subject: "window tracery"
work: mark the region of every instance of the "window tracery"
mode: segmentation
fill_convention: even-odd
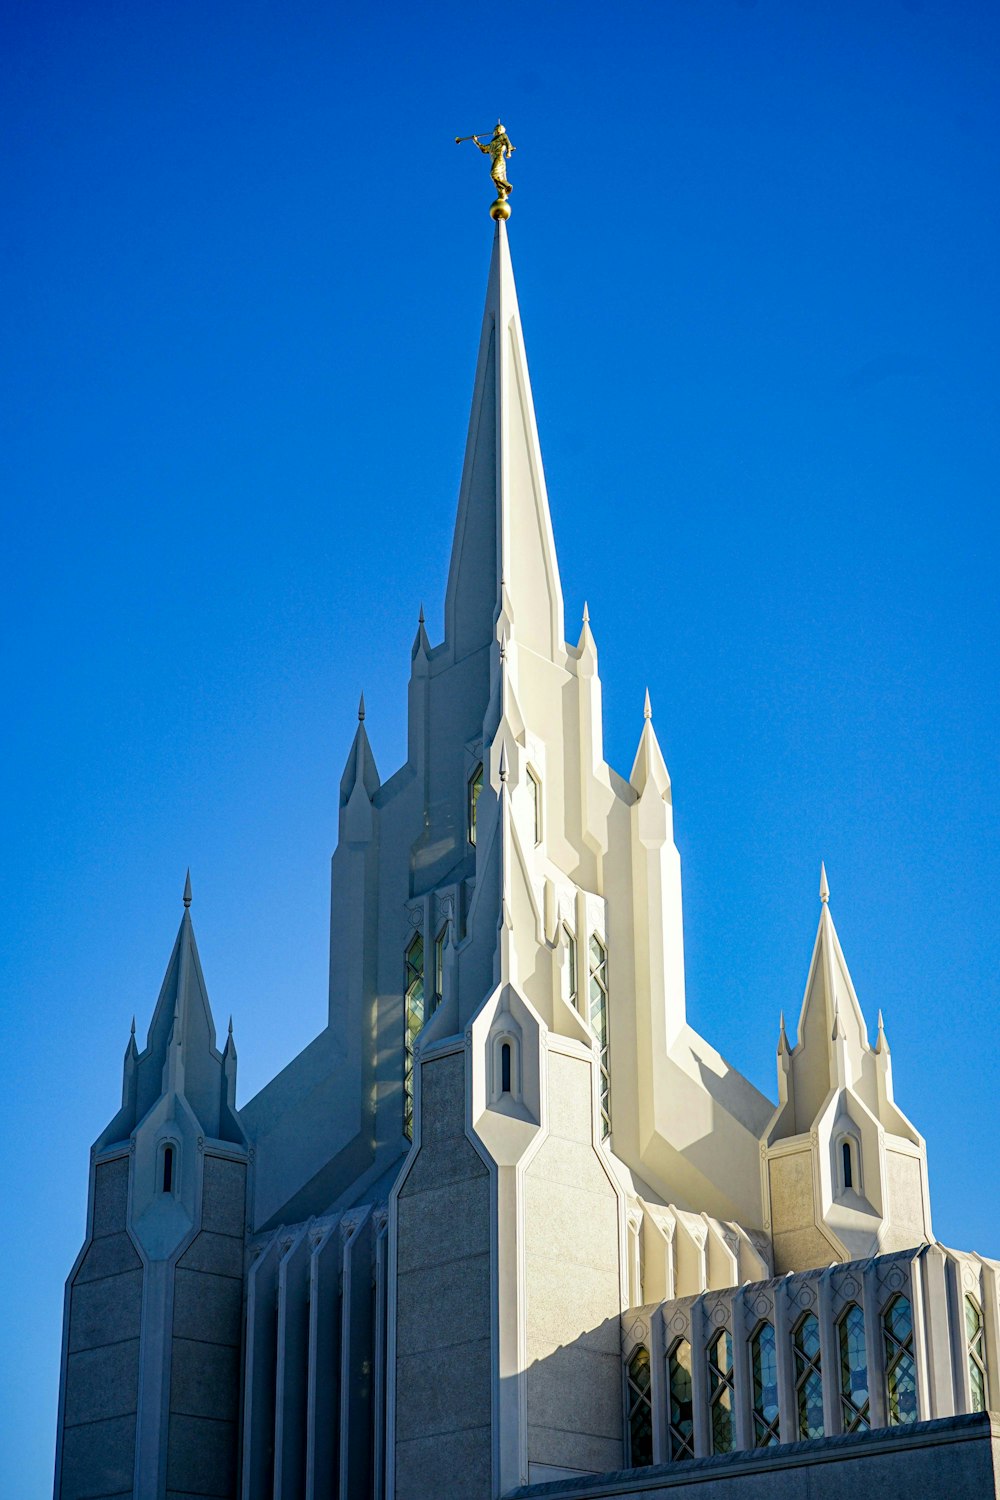
[[[693,1386],[692,1377],[692,1358],[691,1345],[687,1339],[681,1338],[674,1343],[668,1355],[668,1387],[669,1405],[668,1442],[671,1461],[694,1458]]]
[[[858,1303],[851,1303],[844,1311],[837,1324],[839,1356],[839,1394],[843,1432],[865,1431],[870,1428],[870,1402],[868,1384],[868,1372],[864,1314]]]
[[[627,1393],[628,1405],[627,1420],[629,1439],[629,1464],[634,1467],[651,1465],[653,1461],[652,1438],[651,1376],[649,1351],[644,1345],[638,1345],[632,1354],[627,1365]]]
[[[707,1353],[709,1376],[709,1399],[712,1452],[718,1454],[732,1452],[735,1446],[734,1365],[732,1337],[728,1329],[722,1329],[709,1342]]]
[[[913,1333],[912,1310],[908,1298],[901,1294],[892,1299],[882,1314],[882,1326],[886,1373],[887,1417],[889,1425],[905,1425],[917,1420],[917,1400],[915,1364],[913,1350]]]
[[[766,1321],[758,1326],[751,1340],[752,1393],[753,1397],[753,1434],[755,1446],[764,1447],[780,1442],[780,1428],[775,1330],[771,1323]]]

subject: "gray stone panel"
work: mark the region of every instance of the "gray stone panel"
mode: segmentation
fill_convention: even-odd
[[[129,1166],[129,1158],[124,1156],[104,1164],[98,1165],[95,1171],[93,1233],[94,1238],[125,1230],[126,1225]]]
[[[204,1162],[203,1206],[202,1229],[242,1238],[245,1227],[245,1167],[243,1163],[206,1155]]]
[[[465,1136],[459,1133],[442,1139],[439,1132],[430,1144],[425,1141],[401,1191],[401,1198],[421,1193],[431,1188],[439,1188],[452,1183],[458,1183],[481,1176],[486,1169],[478,1154]]]
[[[490,1334],[490,1258],[488,1252],[407,1272],[399,1276],[399,1307],[397,1324],[399,1347],[403,1351],[421,1347],[426,1350],[488,1338]],[[426,1311],[430,1306],[435,1309],[435,1317],[429,1323]]]
[[[132,1270],[141,1268],[141,1260],[127,1233],[123,1231],[100,1237],[92,1242],[75,1277],[75,1285]]]
[[[591,1469],[598,1473],[609,1473],[620,1470],[624,1461],[622,1441],[546,1427],[537,1427],[529,1422],[528,1433],[530,1462],[579,1470]]]
[[[232,1278],[179,1269],[175,1273],[174,1296],[173,1333],[176,1338],[193,1339],[212,1344],[239,1345],[241,1337],[242,1309],[242,1283]]]
[[[91,1422],[65,1429],[63,1455],[63,1475],[59,1500],[93,1500],[97,1497],[132,1493],[135,1458],[135,1424],[134,1415],[111,1420]]]
[[[67,1426],[101,1421],[134,1413],[137,1405],[139,1340],[126,1341],[69,1355],[67,1362],[65,1421]]]
[[[207,1344],[175,1337],[172,1342],[171,1412],[181,1415],[207,1417],[220,1421],[234,1421],[238,1412],[240,1363],[239,1349],[217,1344]]]
[[[178,1263],[179,1268],[208,1272],[242,1279],[244,1268],[244,1247],[242,1237],[203,1231],[197,1235]]]
[[[397,1388],[406,1392],[406,1399],[400,1402],[397,1414],[397,1441],[404,1441],[423,1436],[452,1434],[459,1430],[475,1426],[490,1409],[491,1393],[490,1342],[487,1338],[435,1351],[400,1357],[397,1363]]]
[[[565,1428],[567,1415],[572,1414],[573,1429],[578,1433],[620,1441],[622,1426],[622,1398],[621,1357],[572,1346],[555,1349],[545,1360],[530,1367],[527,1373],[528,1409],[532,1426]],[[532,1448],[529,1456],[537,1462],[556,1462]]]
[[[396,1443],[396,1500],[485,1500],[492,1492],[491,1463],[491,1427],[481,1426],[462,1431]]]
[[[236,1476],[236,1424],[179,1414],[172,1414],[170,1418],[167,1475],[167,1490],[179,1490],[200,1496],[221,1497],[226,1500],[235,1494]]]
[[[426,1264],[430,1247],[437,1245],[441,1256],[449,1254],[444,1225],[459,1223],[463,1229],[463,1242],[472,1245],[489,1244],[490,1218],[490,1200],[489,1181],[484,1165],[476,1158],[474,1175],[416,1192],[412,1190],[409,1178],[399,1201],[399,1230],[398,1267],[401,1272]],[[422,1152],[414,1166],[414,1175],[424,1160]],[[422,1174],[427,1181],[431,1170]]]
[[[122,1274],[73,1285],[71,1296],[69,1351],[76,1352],[139,1337],[140,1330],[142,1286],[142,1270],[133,1270]]]

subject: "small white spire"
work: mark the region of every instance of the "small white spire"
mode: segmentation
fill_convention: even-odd
[[[819,891],[821,903],[828,904],[830,895],[830,891],[825,868],[825,863],[821,862],[820,889]]]
[[[652,716],[651,703],[649,691],[647,686],[645,693],[644,706],[644,718],[646,721],[650,721]]]
[[[499,652],[501,660],[505,660],[507,653],[507,634],[505,626],[501,631],[499,646]]]
[[[839,998],[835,998],[834,1003],[834,1021],[831,1036],[833,1040],[844,1039],[846,1036],[840,1014],[839,1005]]]
[[[183,903],[185,910],[190,908],[192,901],[192,889],[190,873],[190,869],[188,869],[186,875],[185,883],[183,893]]]
[[[499,776],[502,783],[506,783],[508,776],[508,766],[506,740],[501,745],[501,749],[499,763]]]
[[[136,1032],[136,1021],[134,1013],[131,1020],[130,1036],[134,1039]]]
[[[789,1042],[786,1030],[784,1012],[782,1008],[780,1013],[778,1051],[779,1055],[788,1055],[790,1052]]]
[[[363,690],[360,695],[358,710],[358,718],[359,722],[364,722],[366,715],[365,700]]]
[[[425,624],[425,615],[423,602],[421,601],[419,609],[418,622],[421,626]]]
[[[590,619],[588,602],[584,601],[582,619],[584,624],[589,624]]]
[[[230,1014],[228,1024],[228,1033],[229,1037],[233,1037],[233,1019],[232,1014]]]

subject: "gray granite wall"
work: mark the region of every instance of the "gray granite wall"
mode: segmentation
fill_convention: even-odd
[[[174,1280],[167,1477],[167,1500],[187,1500],[193,1495],[229,1500],[236,1495],[242,1322],[246,1166],[241,1162],[205,1155],[202,1228],[177,1263]]]
[[[126,1232],[129,1157],[123,1156],[95,1168],[93,1238],[69,1290],[69,1331],[66,1369],[62,1472],[58,1500],[110,1500],[133,1495],[143,1272],[141,1262]]]
[[[421,1148],[398,1199],[398,1253],[395,1468],[396,1500],[487,1500],[492,1493],[490,1187],[488,1170],[464,1134],[465,1106],[464,1054],[453,1054],[421,1065]]]

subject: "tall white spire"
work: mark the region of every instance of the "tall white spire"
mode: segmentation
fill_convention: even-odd
[[[445,636],[457,658],[492,643],[503,575],[518,639],[551,661],[563,646],[563,602],[514,278],[505,222],[496,224],[445,606]]]

